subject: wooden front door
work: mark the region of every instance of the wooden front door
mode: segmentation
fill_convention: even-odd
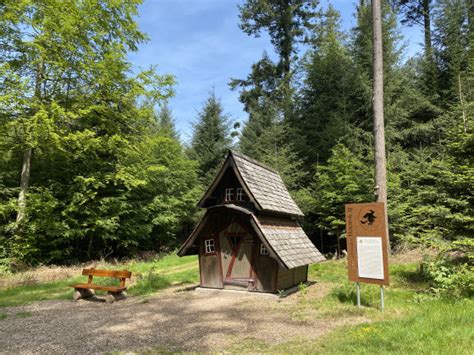
[[[253,246],[253,238],[247,234],[232,234],[228,235],[222,235],[220,239],[224,285],[234,285],[243,287],[247,287],[251,276],[251,258]]]
[[[219,288],[223,288],[223,282],[220,262],[218,250],[219,246],[218,243],[218,239],[212,236],[210,237],[203,237],[200,243],[199,264],[200,262],[200,283],[201,287]],[[208,244],[206,248],[206,243]]]

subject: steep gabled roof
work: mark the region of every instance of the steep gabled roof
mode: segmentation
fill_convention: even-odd
[[[225,171],[228,167],[232,167],[238,179],[249,196],[251,201],[255,203],[257,209],[261,211],[275,212],[295,216],[303,216],[302,212],[291,197],[280,176],[276,171],[252,159],[234,151],[229,151],[225,161],[206,193],[198,204],[199,207],[203,207],[205,200],[210,197],[217,186]]]
[[[186,255],[207,223],[214,223],[209,219],[212,213],[221,209],[234,211],[247,216],[249,222],[255,232],[268,249],[271,255],[278,263],[282,267],[286,269],[292,269],[301,266],[324,261],[324,257],[309,239],[297,221],[286,218],[276,217],[257,216],[246,209],[230,204],[211,207],[206,213],[188,238],[177,253],[180,256]]]

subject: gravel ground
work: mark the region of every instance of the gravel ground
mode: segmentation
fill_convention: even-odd
[[[0,309],[7,316],[0,320],[0,353],[40,353],[55,354],[121,352],[146,351],[150,349],[160,351],[192,351],[209,352],[223,351],[236,344],[243,339],[256,339],[272,344],[288,341],[295,338],[315,338],[348,321],[322,318],[318,317],[299,317],[294,315],[302,296],[293,295],[282,300],[268,297],[243,293],[206,292],[171,290],[159,296],[147,298],[131,298],[111,304],[95,301],[45,301],[26,306]],[[312,293],[319,293],[317,284],[310,287]],[[360,322],[364,319],[350,319],[351,324]]]

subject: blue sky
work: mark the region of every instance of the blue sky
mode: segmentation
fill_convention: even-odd
[[[263,35],[259,38],[249,37],[238,28],[238,5],[244,0],[145,0],[139,11],[138,22],[142,31],[149,35],[150,41],[142,45],[137,53],[133,53],[129,57],[134,67],[144,69],[156,64],[160,73],[168,73],[174,75],[177,81],[175,89],[176,94],[169,102],[179,132],[183,141],[189,141],[192,130],[192,122],[196,122],[197,114],[211,90],[215,90],[216,95],[221,99],[225,112],[232,120],[244,122],[247,117],[238,99],[238,93],[230,90],[228,84],[231,78],[244,78],[248,75],[251,65],[262,57],[263,50],[272,55],[273,50],[267,36]],[[347,29],[353,26],[355,21],[353,14],[356,1],[346,0],[331,0],[330,3],[341,12],[343,28]],[[402,30],[406,38],[408,55],[420,51],[421,33],[418,28],[407,28]],[[322,5],[326,7],[328,0],[321,0]]]

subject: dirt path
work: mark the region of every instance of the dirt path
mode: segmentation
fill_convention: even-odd
[[[87,301],[48,301],[26,306],[1,309],[1,313],[5,313],[6,317],[0,320],[0,352],[9,353],[99,353],[117,351],[129,352],[150,349],[172,351],[221,351],[233,346],[243,339],[257,339],[270,344],[278,343],[301,337],[315,338],[348,321],[312,318],[308,321],[293,316],[293,312],[298,308],[299,296],[291,296],[283,300],[261,296],[238,293],[204,292],[175,290],[152,298],[132,298],[112,304]],[[363,318],[354,318],[349,322],[354,323],[362,322]]]

